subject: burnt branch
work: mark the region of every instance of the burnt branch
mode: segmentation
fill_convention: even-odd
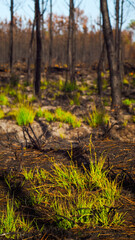
[[[43,148],[46,142],[46,135],[47,131],[48,130],[44,131],[38,138],[34,130],[30,124],[29,123],[29,127],[25,127],[24,125],[23,130],[23,134],[25,141],[26,145],[25,143],[26,147],[30,147],[31,145],[34,149],[41,150],[39,151],[43,150]],[[28,140],[31,143],[29,144],[28,145]]]

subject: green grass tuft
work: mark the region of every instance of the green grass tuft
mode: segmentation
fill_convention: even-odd
[[[109,115],[104,112],[99,110],[98,110],[95,106],[90,114],[89,112],[89,116],[87,118],[88,123],[90,126],[95,128],[103,124],[107,124],[108,123],[110,118]]]
[[[0,119],[4,118],[4,113],[2,109],[0,109]]]
[[[46,109],[43,113],[43,116],[46,120],[47,121],[49,122],[54,121],[54,114],[47,110]]]
[[[31,196],[33,204],[42,204],[49,214],[48,215],[48,220],[54,221],[61,228],[68,229],[72,228],[87,227],[103,226],[108,227],[121,225],[123,222],[124,214],[118,212],[116,209],[117,204],[120,197],[120,189],[117,184],[116,180],[111,181],[107,177],[108,171],[103,169],[105,158],[102,154],[98,160],[95,152],[92,158],[93,146],[90,142],[90,156],[89,169],[86,169],[82,163],[82,170],[71,160],[71,164],[67,166],[62,163],[59,163],[52,159],[52,172],[50,173],[43,169],[39,170],[34,169],[33,177],[31,181],[31,173],[22,172],[27,179],[31,185]],[[72,159],[72,148],[71,150],[71,157]],[[29,179],[27,178],[29,175]]]
[[[133,103],[135,103],[135,100],[133,99],[126,99],[122,101],[123,104],[127,106],[129,106]]]
[[[32,222],[30,223],[29,221],[25,220],[23,216],[20,216],[16,214],[16,210],[14,206],[14,198],[13,200],[9,200],[9,197],[7,197],[7,202],[6,209],[4,212],[2,208],[0,212],[0,234],[5,234],[5,237],[11,239],[18,239],[20,229],[21,230],[25,231],[23,232],[28,232],[32,230]]]
[[[9,103],[8,99],[5,94],[2,94],[1,92],[0,97],[0,105],[8,105]]]
[[[67,82],[65,86],[64,84],[63,90],[67,92],[71,92],[77,89],[77,87],[74,83],[68,82]]]
[[[28,106],[22,105],[14,112],[14,113],[17,123],[19,126],[28,125],[28,124],[33,122],[35,117],[35,113],[31,106],[27,105]]]
[[[67,112],[61,109],[62,108],[57,108],[54,113],[51,112],[47,110],[42,111],[40,107],[36,113],[36,116],[39,117],[43,117],[49,122],[53,121],[57,121],[67,123],[73,126],[73,128],[78,127],[82,126],[81,125],[81,121],[76,118],[76,116],[69,112]]]
[[[69,112],[64,111],[60,108],[58,108],[57,110],[56,108],[55,114],[55,118],[56,120],[61,122],[68,123],[74,127],[72,128],[79,127],[81,126],[81,121],[78,121],[75,115],[74,115]]]

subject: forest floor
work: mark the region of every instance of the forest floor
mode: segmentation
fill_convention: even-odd
[[[38,227],[33,223],[33,228],[29,233],[20,231],[18,237],[13,233],[17,239],[53,239],[77,240],[92,239],[106,239],[110,240],[117,239],[135,239],[135,123],[135,84],[133,75],[129,74],[125,77],[122,96],[123,102],[123,106],[118,114],[111,110],[110,93],[110,88],[108,80],[109,72],[103,73],[103,92],[102,105],[97,96],[96,79],[96,75],[94,71],[79,69],[77,72],[77,89],[71,91],[63,92],[62,87],[65,77],[63,73],[52,73],[49,78],[48,82],[42,78],[41,91],[41,98],[40,102],[33,98],[32,105],[34,109],[40,108],[42,111],[47,110],[53,113],[56,109],[61,107],[65,112],[69,111],[77,117],[81,122],[80,126],[74,128],[71,124],[54,121],[47,122],[44,117],[36,117],[30,128],[25,129],[25,134],[29,133],[35,141],[44,133],[45,138],[43,143],[39,149],[28,136],[27,141],[22,127],[18,126],[16,122],[9,113],[11,110],[11,106],[16,98],[7,92],[10,105],[3,105],[2,108],[6,116],[0,120],[0,209],[7,206],[7,193],[10,199],[23,199],[21,207],[16,211],[22,214],[31,220],[38,219]],[[87,228],[83,227],[63,230],[50,221],[46,220],[44,208],[38,205],[32,206],[25,205],[23,200],[29,198],[28,186],[23,185],[22,169],[45,169],[51,172],[52,168],[52,157],[58,163],[62,163],[66,166],[70,164],[71,158],[69,152],[72,152],[72,160],[77,163],[78,167],[82,167],[82,163],[87,167],[89,164],[90,154],[89,149],[90,137],[95,148],[97,159],[103,154],[107,158],[104,167],[111,168],[111,178],[117,178],[118,182],[123,182],[122,187],[121,196],[119,201],[120,207],[120,212],[125,213],[123,225],[119,226],[104,227],[98,226]],[[106,113],[109,118],[108,124],[102,122],[95,127],[89,124],[90,114],[94,111],[95,107]],[[19,87],[18,85],[13,88],[26,94],[29,99],[32,99],[33,93],[32,86],[24,86],[25,77],[22,73]],[[1,73],[1,86],[5,89],[7,85],[2,80],[7,77],[6,73]],[[13,238],[12,234],[0,234],[0,239]],[[6,180],[10,173],[14,176],[9,186]],[[125,104],[124,99],[132,100],[129,104]],[[40,229],[44,223],[44,229],[41,233]],[[35,136],[31,133],[33,128]],[[16,179],[16,183],[13,183],[14,179]]]

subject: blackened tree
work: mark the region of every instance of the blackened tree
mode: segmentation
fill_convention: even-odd
[[[107,0],[100,0],[102,16],[103,16],[103,29],[104,37],[106,45],[108,59],[110,72],[110,80],[111,88],[112,104],[112,108],[120,108],[121,104],[121,84],[119,72],[117,66],[117,60],[116,56],[114,43],[113,38],[113,34],[109,16],[108,6],[107,4]]]
[[[14,8],[14,2],[15,1],[11,0],[10,5],[11,20],[10,21],[10,36],[9,40],[10,38],[9,48],[9,52],[10,66],[10,71],[12,74],[13,64],[13,18],[14,12],[13,14]]]
[[[35,89],[35,94],[39,99],[40,95],[40,90],[41,74],[41,41],[40,24],[40,19],[41,21],[40,17],[41,17],[40,13],[39,0],[35,0],[35,10],[36,26],[36,54],[35,71],[35,81],[34,85]]]
[[[68,78],[69,77],[71,82],[75,87],[76,82],[75,81],[75,48],[76,50],[75,43],[75,13],[74,0],[70,0],[69,15],[68,31],[67,48],[67,65],[69,69],[69,75],[68,77],[68,72],[67,70],[66,82],[67,84]]]

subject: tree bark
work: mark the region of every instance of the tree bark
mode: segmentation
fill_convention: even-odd
[[[124,77],[124,70],[123,61],[122,46],[122,35],[121,34],[123,22],[123,13],[124,1],[126,0],[122,0],[121,3],[121,9],[120,22],[119,37],[119,68],[121,80],[121,84]]]
[[[111,26],[110,21],[108,9],[107,2],[107,0],[100,0],[101,8],[103,19],[103,30],[105,42],[106,43],[107,53],[109,65],[110,73],[111,94],[112,98],[112,108],[120,108],[121,104],[121,84],[119,72],[117,68],[117,61],[116,57],[114,44],[113,39],[113,35]]]
[[[50,16],[49,31],[50,36],[49,49],[49,68],[51,68],[52,64],[52,56],[53,42],[52,26],[52,0],[50,0]]]
[[[124,0],[121,1],[121,15],[120,12],[120,0],[116,0],[115,6],[116,14],[116,21],[115,38],[115,47],[117,63],[117,67],[120,75],[121,84],[122,83],[123,75],[124,75],[123,72],[124,68],[123,70],[122,52],[122,48],[121,35],[121,31],[123,23],[123,10]]]
[[[41,73],[41,42],[40,25],[40,13],[39,4],[39,0],[35,0],[35,9],[36,25],[36,54],[35,71],[35,94],[39,99],[40,97],[40,89]]]
[[[116,57],[118,69],[119,71],[119,48],[120,40],[119,42],[120,38],[119,40],[120,33],[119,30],[120,32],[119,25],[119,15],[120,5],[120,1],[118,0],[116,0],[115,7],[116,17],[116,21],[115,36],[115,47]]]
[[[71,42],[70,40],[71,47],[70,45],[71,49],[71,51],[70,58],[71,56],[70,65],[70,79],[71,83],[75,84],[73,85],[77,84],[75,82],[75,26],[74,11],[75,11],[74,6],[74,0],[70,0],[70,13],[71,23],[70,28],[71,26]]]
[[[10,65],[10,71],[12,74],[13,66],[13,15],[14,5],[14,1],[12,0],[11,1],[10,9],[11,15],[10,30],[10,45],[9,43],[10,47],[9,51]]]
[[[31,37],[29,45],[28,55],[27,68],[27,85],[29,85],[30,81],[30,71],[31,73],[30,69],[31,59],[32,52],[32,48],[34,37],[34,33],[35,21],[35,17],[33,23],[32,28]]]
[[[102,94],[102,82],[101,73],[104,59],[105,55],[105,41],[102,46],[102,49],[99,61],[98,65],[97,74],[98,76],[97,80],[98,94],[101,98]]]
[[[70,0],[69,18],[68,28],[68,32],[67,47],[67,66],[69,70],[69,74],[68,73],[68,71],[67,69],[66,76],[66,80],[65,85],[67,84],[68,80],[68,75],[69,75],[70,79],[70,81],[74,86],[76,85],[75,78],[75,48],[76,50],[75,45],[75,23],[74,10],[75,12],[74,5],[74,0]]]

